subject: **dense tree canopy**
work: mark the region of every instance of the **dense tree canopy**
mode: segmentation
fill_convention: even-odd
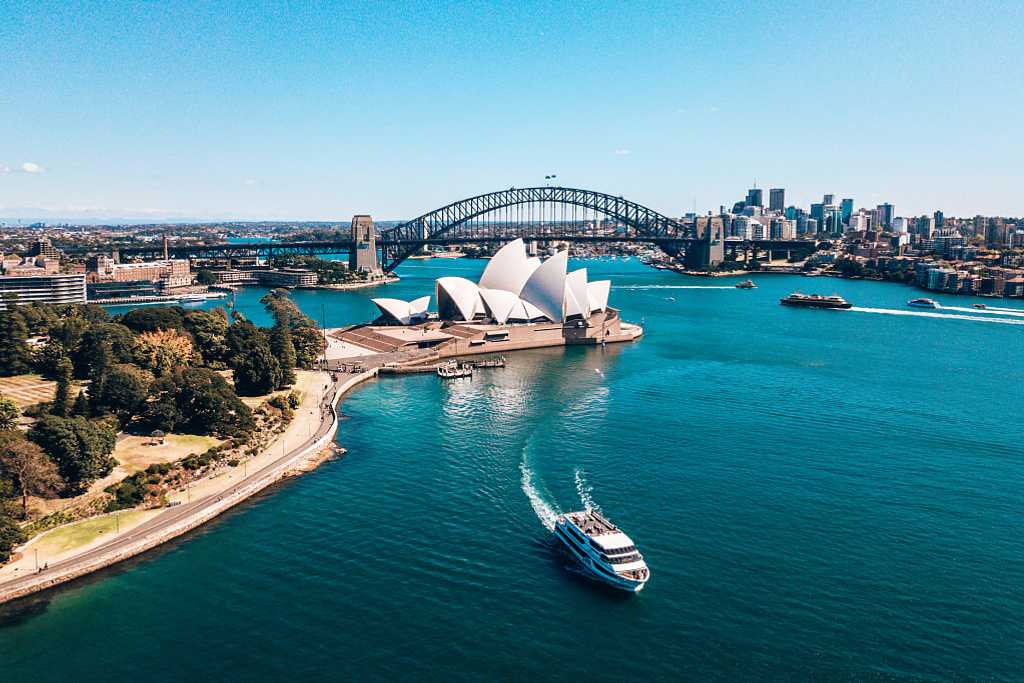
[[[100,415],[105,414],[114,414],[124,424],[143,411],[154,379],[150,372],[129,364],[118,364],[111,367],[105,379],[93,394],[90,412]]]
[[[153,399],[147,404],[144,421],[147,429],[160,429],[164,431],[179,431],[201,435],[214,434],[228,436],[238,435],[253,429],[253,420],[251,411],[237,396],[226,380],[214,371],[203,368],[187,368],[171,377],[162,378],[155,383],[151,392]]]
[[[178,306],[153,306],[133,309],[121,317],[121,323],[135,332],[149,332],[160,330],[183,329],[184,325],[185,313],[184,309]]]
[[[111,455],[116,444],[116,429],[106,420],[90,420],[77,416],[66,418],[47,414],[39,419],[29,431],[29,438],[40,446],[56,464],[68,492],[84,491],[93,481],[108,474],[116,464]]]

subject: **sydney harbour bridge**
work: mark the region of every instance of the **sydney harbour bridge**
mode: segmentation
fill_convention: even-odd
[[[576,188],[545,186],[500,190],[456,201],[398,225],[377,231],[368,216],[353,217],[351,236],[346,239],[207,244],[158,244],[121,248],[120,255],[143,257],[215,258],[270,257],[287,254],[320,255],[349,253],[352,266],[392,271],[407,258],[432,247],[474,243],[502,243],[519,237],[528,242],[609,242],[648,243],[692,268],[706,268],[722,261],[726,251],[762,252],[813,252],[813,240],[736,240],[723,237],[720,220],[703,217],[686,221],[671,218],[620,196]]]

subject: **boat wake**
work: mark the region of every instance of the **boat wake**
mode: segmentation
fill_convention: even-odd
[[[883,309],[876,308],[858,307],[855,306],[848,310],[856,312],[873,313],[891,315],[924,317],[944,319],[950,319],[965,320],[1014,325],[1024,325],[1024,320],[1015,320],[990,316],[952,314],[915,310]]]
[[[647,290],[670,289],[697,289],[724,290],[737,289],[733,286],[716,286],[710,285],[706,286],[696,285],[622,285],[615,288],[621,290]]]
[[[593,487],[586,482],[584,473],[578,467],[575,471],[575,480],[576,490],[580,500],[586,510],[594,510],[601,512],[600,507],[594,503],[592,496]]]
[[[985,309],[980,309],[952,306],[943,306],[943,310],[948,310],[965,312],[977,315],[982,315],[986,314],[993,315],[1024,316],[1024,310],[1004,308],[997,308],[989,307]]]
[[[548,503],[542,496],[534,483],[534,473],[528,464],[525,457],[520,464],[521,476],[521,488],[526,495],[536,515],[543,525],[550,531],[554,531],[559,513],[556,507]]]

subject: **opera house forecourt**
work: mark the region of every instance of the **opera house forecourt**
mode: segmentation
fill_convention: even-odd
[[[559,252],[544,261],[527,255],[524,241],[517,239],[502,247],[491,259],[477,283],[461,277],[440,277],[435,283],[436,312],[429,311],[430,295],[410,301],[388,298],[372,299],[382,314],[373,324],[336,330],[330,335],[350,349],[354,346],[379,357],[373,360],[388,362],[383,354],[403,353],[402,361],[415,362],[464,355],[573,344],[600,344],[635,340],[643,334],[642,327],[621,320],[617,310],[609,307],[610,280],[588,281],[586,268],[568,272],[568,251]]]

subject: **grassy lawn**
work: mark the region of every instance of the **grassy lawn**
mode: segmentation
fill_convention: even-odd
[[[56,383],[45,379],[40,375],[34,374],[0,378],[0,394],[14,401],[20,409],[42,402],[52,401],[55,393]]]
[[[126,476],[144,469],[151,464],[172,462],[184,458],[191,454],[201,454],[210,448],[221,444],[223,441],[214,437],[177,434],[168,434],[162,445],[153,445],[153,441],[150,437],[134,436],[126,436],[119,441],[113,455],[120,464],[119,469],[123,470]]]
[[[58,528],[45,535],[41,540],[31,546],[26,554],[28,556],[34,552],[31,548],[38,548],[40,562],[77,548],[87,545],[103,535],[113,535],[119,525],[123,529],[143,521],[146,516],[154,514],[154,511],[127,511],[119,513],[117,520],[113,514],[84,520]]]

